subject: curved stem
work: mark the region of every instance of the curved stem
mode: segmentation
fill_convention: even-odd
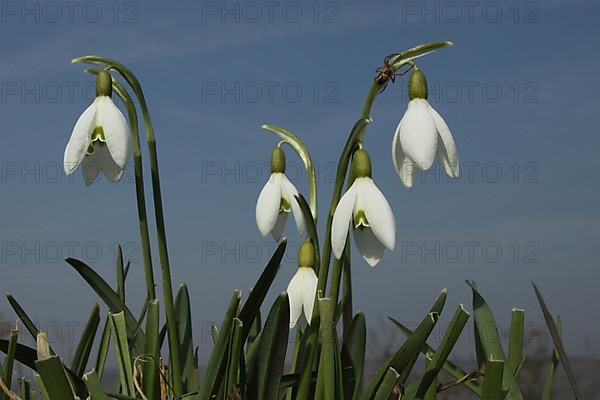
[[[170,375],[174,377],[172,387],[177,396],[182,395],[181,366],[179,352],[179,340],[175,320],[175,315],[170,266],[168,255],[160,182],[156,141],[150,116],[140,83],[133,73],[123,65],[113,60],[96,56],[85,56],[73,60],[74,64],[80,62],[106,65],[117,71],[128,83],[133,90],[139,102],[146,131],[146,137],[149,150],[154,204],[158,243],[163,285],[163,294],[165,307],[170,363]]]
[[[134,103],[125,89],[117,80],[113,78],[113,88],[126,106],[133,136],[133,153],[137,203],[141,242],[144,264],[147,292],[147,298],[152,299],[156,298],[155,289],[155,285],[149,236],[143,177],[143,168],[140,144],[139,131],[137,120],[137,114]]]
[[[318,212],[317,207],[317,190],[316,177],[313,164],[312,159],[308,150],[302,141],[295,135],[291,132],[278,126],[267,124],[263,124],[262,128],[276,134],[282,138],[282,141],[277,145],[287,144],[295,151],[303,163],[308,176],[309,192],[309,204],[312,217],[316,224]]]

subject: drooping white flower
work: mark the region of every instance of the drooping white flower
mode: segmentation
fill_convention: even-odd
[[[331,241],[334,256],[338,259],[342,258],[350,223],[351,225],[355,242],[360,253],[370,266],[374,267],[382,257],[385,249],[394,250],[396,232],[394,216],[391,207],[371,178],[371,167],[369,157],[365,150],[357,150],[354,154],[351,169],[355,179],[352,185],[342,197],[337,206],[333,217]]]
[[[427,82],[423,73],[416,68],[411,74],[409,85],[409,101],[407,110],[398,125],[392,142],[392,159],[397,173],[405,186],[412,187],[415,179],[421,171],[429,169],[437,158],[442,165],[446,174],[453,178],[458,178],[460,174],[458,152],[452,135],[445,121],[435,109],[428,102]]]
[[[101,171],[109,181],[114,182],[121,178],[132,151],[132,136],[125,117],[111,99],[112,87],[110,75],[103,70],[97,77],[97,95],[93,102],[82,114],[76,123],[64,153],[64,171],[69,176],[81,163],[85,184],[90,185],[97,177]]]
[[[313,269],[314,261],[314,248],[310,241],[306,241],[300,248],[298,255],[298,269],[296,273],[289,283],[287,290],[290,308],[290,329],[295,327],[303,312],[306,320],[310,325],[315,299],[318,279]]]
[[[263,188],[258,198],[256,206],[256,220],[259,230],[263,236],[267,236],[270,232],[277,241],[281,239],[288,214],[292,213],[294,217],[298,231],[303,235],[305,227],[303,215],[300,207],[294,196],[299,193],[296,187],[289,181],[285,175],[285,156],[281,148],[277,147],[273,151],[271,163],[271,174],[268,181]]]

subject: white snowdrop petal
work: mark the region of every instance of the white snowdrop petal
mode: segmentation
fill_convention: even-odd
[[[379,262],[383,255],[385,248],[378,240],[370,229],[367,228],[363,229],[354,229],[353,233],[356,245],[359,252],[368,264],[373,267]]]
[[[360,178],[360,186],[358,196],[360,196],[362,205],[371,230],[377,239],[388,249],[393,250],[395,246],[396,232],[395,219],[391,207],[383,194],[375,184],[371,178]]]
[[[122,113],[109,96],[103,96],[98,98],[98,108],[97,123],[102,127],[108,148],[112,158],[121,169],[124,169],[132,152],[132,136],[126,120]]]
[[[283,175],[283,187],[285,191],[286,197],[291,205],[292,211],[298,232],[302,235],[305,230],[305,224],[303,215],[300,207],[297,201],[294,196],[299,193],[295,186],[289,181],[285,175]]]
[[[271,231],[271,233],[274,239],[278,242],[280,241],[283,236],[283,232],[287,219],[288,213],[279,213],[277,217],[277,219],[275,225]]]
[[[342,257],[348,232],[350,222],[352,219],[353,212],[356,201],[357,186],[355,182],[342,197],[339,202],[334,213],[332,224],[331,243],[334,256],[338,259]]]
[[[302,273],[303,279],[303,308],[306,319],[309,325],[311,321],[315,298],[316,294],[317,286],[318,279],[315,272],[312,268],[299,268],[299,273]]]
[[[95,182],[101,171],[99,163],[95,159],[94,155],[86,155],[81,163],[82,172],[85,184],[88,186]]]
[[[287,290],[290,308],[290,329],[294,328],[299,318],[302,311],[303,301],[303,277],[299,269],[290,281]]]
[[[398,127],[393,139],[392,148],[392,158],[395,170],[404,185],[409,188],[413,187],[414,182],[420,171],[415,163],[414,163],[403,153],[399,138],[400,137],[399,132],[401,128],[401,122]]]
[[[95,121],[97,103],[93,102],[81,115],[74,126],[72,133],[65,149],[64,158],[64,170],[67,175],[71,174],[81,162],[85,156],[86,152],[91,140],[90,135],[94,127]]]
[[[272,231],[276,224],[278,218],[281,201],[281,174],[273,173],[269,178],[269,179],[262,189],[257,201],[256,210],[256,220],[259,230],[263,236],[267,236]]]
[[[457,148],[450,130],[445,121],[437,111],[430,105],[429,108],[430,113],[435,124],[440,138],[441,143],[438,143],[438,151],[437,153],[438,157],[442,163],[446,173],[453,178],[458,178],[460,174],[460,163]]]
[[[101,143],[97,143],[94,147],[94,155],[93,162],[97,164],[102,172],[105,176],[110,182],[115,182],[121,179],[123,174],[123,170],[112,158],[109,150],[106,145]]]
[[[408,108],[402,120],[402,125],[399,134],[399,138],[403,153],[422,170],[426,170],[431,167],[435,159],[438,143],[438,135],[436,126],[429,110],[429,103],[423,99],[414,99],[409,102]]]

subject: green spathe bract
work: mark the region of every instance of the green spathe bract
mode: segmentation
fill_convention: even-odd
[[[307,201],[300,193],[281,206],[286,211],[298,205],[306,222],[307,237],[298,250],[298,274],[316,286],[310,323],[303,328],[297,326],[293,351],[288,351],[290,340],[290,296],[284,293],[279,294],[272,305],[263,303],[269,294],[278,291],[273,287],[285,253],[287,241],[283,239],[253,287],[246,296],[235,290],[220,324],[209,324],[211,336],[199,345],[211,350],[208,360],[199,360],[192,327],[191,297],[197,296],[206,301],[192,286],[181,285],[174,300],[166,237],[156,142],[148,108],[140,83],[130,70],[116,61],[97,56],[85,56],[73,61],[94,64],[99,68],[86,71],[96,75],[97,96],[111,96],[113,90],[125,105],[134,141],[134,160],[137,204],[144,263],[146,299],[131,299],[125,289],[129,268],[119,247],[117,262],[117,278],[114,286],[105,281],[95,268],[72,258],[66,260],[104,303],[104,307],[94,306],[72,359],[69,363],[53,350],[45,333],[40,331],[15,298],[7,294],[9,303],[27,331],[37,340],[35,349],[17,342],[19,330],[14,329],[8,339],[0,339],[0,350],[7,355],[0,365],[1,399],[15,399],[13,372],[14,360],[34,370],[34,386],[24,379],[21,384],[21,399],[30,399],[34,390],[45,400],[92,399],[206,400],[210,399],[293,400],[389,399],[398,388],[402,388],[402,400],[435,400],[438,391],[463,386],[480,399],[517,400],[522,398],[518,383],[524,359],[524,311],[513,309],[508,356],[497,336],[490,337],[485,333],[495,332],[495,321],[490,308],[472,281],[475,350],[479,366],[474,370],[465,370],[450,361],[452,351],[471,316],[462,305],[458,307],[435,349],[431,335],[444,313],[447,291],[443,290],[429,310],[421,309],[422,321],[413,331],[392,317],[390,319],[407,337],[373,375],[365,372],[367,324],[364,314],[353,310],[350,243],[346,241],[343,256],[335,261],[330,275],[332,219],[344,189],[356,179],[371,177],[371,159],[363,147],[374,101],[393,80],[393,76],[408,66],[414,68],[409,79],[409,99],[427,99],[427,83],[424,75],[415,65],[415,59],[452,44],[445,41],[423,44],[387,57],[366,97],[361,114],[354,124],[340,154],[323,241],[320,247],[317,226],[317,180],[311,156],[299,137],[280,127],[265,124],[263,128],[278,135],[281,141],[272,152],[271,172],[284,174],[286,159],[281,145],[287,144],[297,153],[307,171],[310,194]],[[138,108],[146,131],[156,225],[157,248],[160,258],[162,297],[157,296],[146,206],[142,153],[138,129]],[[560,337],[561,323],[555,323],[536,287],[537,294],[555,346],[543,398],[550,399],[555,371],[559,364],[564,365],[576,399],[581,398]],[[119,384],[116,388],[102,385],[110,350],[115,352],[113,363],[118,368]],[[422,353],[425,357],[425,373],[412,373]],[[359,213],[354,218],[360,228],[369,227],[366,215]],[[454,380],[444,385],[441,370],[446,371]],[[102,143],[105,134],[98,129],[93,138]],[[302,304],[312,304],[313,297],[303,294]],[[397,292],[398,301],[409,301],[402,292]],[[263,322],[260,310],[269,314]],[[134,310],[133,305],[142,304],[141,310]],[[327,295],[327,281],[332,284]]]

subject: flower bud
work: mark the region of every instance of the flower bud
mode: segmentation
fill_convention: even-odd
[[[102,96],[106,96],[111,97],[112,95],[112,80],[111,76],[107,71],[101,70],[98,74],[96,80],[96,97]]]
[[[315,261],[314,248],[312,242],[309,240],[305,241],[300,247],[298,254],[298,264],[299,268],[313,268]]]
[[[421,70],[415,68],[411,74],[409,80],[409,100],[418,99],[428,99],[428,91],[427,82],[425,76]]]
[[[353,179],[364,177],[371,177],[371,163],[369,154],[364,149],[360,149],[354,152],[351,165],[351,173]]]
[[[271,160],[271,173],[285,173],[286,160],[284,151],[279,147],[273,149]]]

